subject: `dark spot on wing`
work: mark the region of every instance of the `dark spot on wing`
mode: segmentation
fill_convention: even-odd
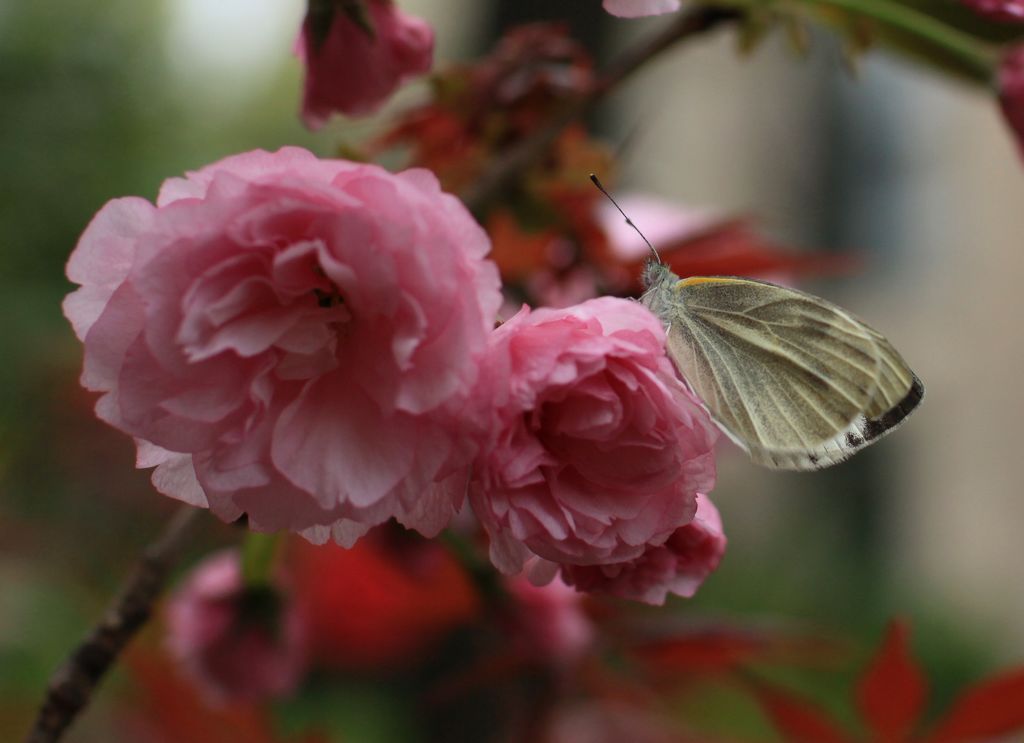
[[[922,400],[924,391],[923,386],[919,379],[914,375],[910,389],[900,402],[881,416],[877,418],[867,420],[864,427],[864,433],[865,441],[870,442],[878,438],[897,425],[911,413]]]

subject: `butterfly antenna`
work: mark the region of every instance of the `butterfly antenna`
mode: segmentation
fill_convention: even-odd
[[[648,247],[658,263],[662,263],[660,256],[652,244],[623,210],[605,188],[596,174],[591,173],[589,177],[592,182],[613,205],[622,216],[627,224],[640,236]]]

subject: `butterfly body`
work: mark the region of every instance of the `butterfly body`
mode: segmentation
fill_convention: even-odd
[[[716,423],[759,464],[778,469],[814,470],[838,463],[894,428],[921,402],[924,387],[888,340],[861,320],[830,302],[790,288],[739,277],[692,277],[680,280],[667,266],[652,260],[644,269],[642,302],[663,321],[667,334],[667,352],[686,383],[703,402]]]

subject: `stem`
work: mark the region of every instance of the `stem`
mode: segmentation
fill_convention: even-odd
[[[992,78],[994,66],[993,57],[970,36],[942,22],[911,7],[888,0],[797,0],[804,5],[831,6],[873,19],[893,28],[908,32],[956,56],[982,80],[987,81]]]
[[[170,571],[176,562],[183,544],[199,520],[202,510],[185,505],[174,515],[158,538],[148,546],[101,620],[65,661],[52,677],[38,715],[25,743],[52,743],[58,740],[90,700],[92,693],[123,649],[150,616],[155,602],[165,585]]]
[[[270,534],[251,532],[246,535],[243,545],[241,558],[243,578],[245,586],[250,588],[264,586],[269,584],[271,571],[283,540],[283,534]]]
[[[449,528],[442,531],[439,537],[448,549],[461,564],[468,574],[488,604],[493,604],[502,602],[504,598],[504,591],[496,571],[492,569],[489,561],[481,558],[473,544],[453,529]]]
[[[574,121],[586,115],[609,93],[646,63],[681,40],[708,32],[725,22],[739,19],[743,14],[736,9],[708,6],[700,6],[680,15],[659,34],[625,51],[586,92],[569,101],[529,138],[522,140],[495,161],[461,196],[469,210],[477,215],[507,186],[543,157],[564,129]]]

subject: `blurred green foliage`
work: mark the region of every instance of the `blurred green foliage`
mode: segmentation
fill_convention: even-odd
[[[61,4],[5,3],[0,8],[0,295],[0,555],[0,692],[0,740],[18,739],[50,673],[99,612],[111,592],[173,504],[152,496],[147,474],[133,470],[132,442],[94,420],[90,411],[94,398],[77,387],[82,351],[60,311],[61,298],[73,287],[64,277],[64,263],[89,219],[108,199],[134,193],[153,199],[162,179],[238,150],[306,140],[294,116],[297,100],[298,63],[282,57],[278,73],[258,92],[230,111],[206,117],[183,85],[173,81],[164,57],[167,5],[116,0],[70,0]]]

